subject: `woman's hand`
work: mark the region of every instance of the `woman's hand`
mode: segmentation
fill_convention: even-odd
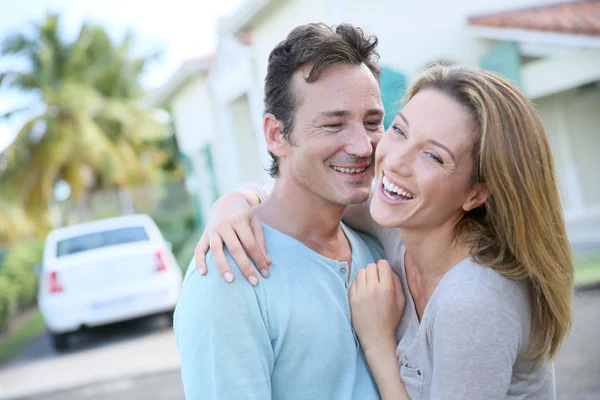
[[[387,261],[381,260],[376,264],[369,264],[366,268],[359,270],[357,275],[350,289],[350,301],[352,316],[352,323],[370,368],[373,374],[381,395],[382,400],[410,400],[400,376],[400,366],[396,353],[397,344],[395,335],[405,304],[405,298],[403,288],[399,277],[395,275]]]
[[[256,271],[252,266],[247,252],[257,268],[265,278],[269,275],[269,267],[271,261],[267,254],[263,228],[261,222],[252,212],[252,205],[249,201],[251,194],[245,194],[241,192],[231,192],[218,199],[212,206],[210,219],[195,249],[195,257],[196,265],[203,276],[207,273],[206,258],[206,253],[210,249],[218,270],[227,282],[233,281],[234,275],[230,267],[224,252],[224,245],[226,246],[234,260],[246,278],[253,286],[259,282]]]
[[[394,351],[396,341],[395,334],[405,306],[405,297],[400,279],[391,269],[389,263],[385,260],[381,260],[376,264],[370,264],[365,268],[359,270],[356,277],[351,286],[349,295],[352,315],[352,323],[364,352],[374,351],[376,347],[385,347],[386,351],[393,345]]]

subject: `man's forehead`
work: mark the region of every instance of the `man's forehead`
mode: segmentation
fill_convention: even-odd
[[[349,109],[330,109],[324,110],[317,113],[316,117],[319,118],[346,117],[351,116],[357,111]],[[384,112],[383,108],[379,107],[372,107],[368,108],[361,109],[363,116],[383,116]]]
[[[310,82],[307,81],[312,69],[312,65],[307,65],[303,66],[294,72],[293,79],[297,85],[316,86],[327,84],[337,83],[343,86],[347,84],[355,84],[357,80],[368,81],[375,85],[379,86],[379,82],[373,73],[365,63],[357,64],[340,63],[331,65],[322,70],[314,81]]]

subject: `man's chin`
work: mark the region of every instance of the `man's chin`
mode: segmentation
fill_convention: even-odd
[[[370,193],[370,186],[358,190],[353,191],[353,193],[349,193],[342,195],[337,198],[337,202],[346,206],[355,204],[359,204],[363,203],[369,199]]]

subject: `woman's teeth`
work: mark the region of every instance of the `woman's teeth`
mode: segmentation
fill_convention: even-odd
[[[386,191],[389,192],[394,193],[396,194],[404,197],[410,199],[414,198],[413,194],[404,190],[400,188],[396,185],[390,182],[388,178],[385,176],[383,176],[383,185]],[[391,196],[387,196],[390,197],[391,199]]]
[[[358,169],[354,168],[342,168],[334,166],[331,167],[336,171],[344,173],[349,173],[353,174],[356,173],[360,173],[366,170],[366,167]]]

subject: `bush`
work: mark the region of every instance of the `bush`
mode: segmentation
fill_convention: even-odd
[[[193,215],[190,213],[186,213],[175,216],[176,215],[158,215],[152,216],[163,235],[165,239],[172,244],[172,250],[174,254],[180,253],[183,248],[187,243],[190,237],[194,233],[195,229]]]
[[[195,231],[189,235],[187,240],[181,247],[180,251],[174,253],[177,261],[184,274],[186,273],[189,265],[194,255],[194,250],[198,241],[201,237],[202,231]]]
[[[5,276],[0,276],[0,333],[4,332],[8,326],[8,322],[16,313],[17,309],[17,305],[16,286],[11,283]]]
[[[16,245],[8,250],[3,261],[2,275],[12,286],[14,294],[17,310],[22,310],[35,305],[37,299],[38,285],[38,277],[35,273],[35,266],[42,262],[43,242],[32,242],[26,244]]]

